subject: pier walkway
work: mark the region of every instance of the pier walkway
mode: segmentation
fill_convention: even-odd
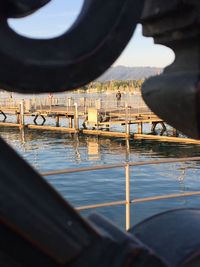
[[[114,137],[138,139],[146,139],[171,142],[179,142],[200,144],[200,141],[186,138],[178,138],[176,129],[173,129],[173,136],[161,136],[167,130],[164,121],[151,112],[147,106],[141,101],[136,106],[131,106],[125,103],[121,103],[120,107],[115,104],[106,106],[95,102],[94,105],[86,105],[85,102],[74,103],[71,99],[67,101],[62,99],[55,99],[43,98],[35,100],[31,99],[24,100],[4,99],[0,101],[0,127],[14,127],[52,131],[58,131],[68,133]],[[154,133],[158,124],[161,128],[161,135],[144,134],[143,128],[145,124],[149,124],[151,127],[151,132]],[[131,132],[130,125],[137,125],[135,132]],[[116,126],[120,126],[122,130],[119,131]],[[9,121],[11,117],[13,121]]]

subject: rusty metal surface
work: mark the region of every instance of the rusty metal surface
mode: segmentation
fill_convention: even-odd
[[[167,46],[175,52],[175,61],[164,70],[163,74],[149,79],[144,85],[142,91],[143,97],[148,106],[165,121],[188,136],[195,138],[200,138],[200,93],[199,85],[200,69],[199,65],[200,59],[200,2],[197,0],[180,0],[166,1],[164,5],[162,0],[150,0],[145,2],[145,6],[142,17],[143,31],[144,35],[148,37],[153,37],[156,43]]]

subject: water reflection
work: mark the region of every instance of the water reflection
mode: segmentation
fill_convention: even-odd
[[[98,138],[96,138],[92,137],[94,138],[89,138],[87,139],[88,155],[89,160],[98,160],[102,159],[100,157],[100,145],[98,141]]]
[[[130,141],[123,139],[94,137],[73,135],[61,133],[56,133],[24,129],[1,128],[0,131],[1,136],[38,170],[43,171],[53,170],[66,168],[83,167],[102,164],[118,163],[128,161],[138,161],[154,159],[200,156],[200,146],[191,144],[163,143],[148,140],[142,141]],[[124,200],[125,196],[125,177],[123,168],[119,169],[95,171],[96,172],[78,173],[73,174],[48,177],[48,181],[68,200],[75,206],[85,205],[110,201]],[[199,162],[188,162],[184,163],[180,163],[156,165],[140,166],[131,168],[131,199],[158,195],[178,193],[200,190],[200,167]],[[192,198],[184,198],[139,204],[131,206],[132,223],[135,223],[155,213],[168,209],[173,208],[193,206],[197,207],[199,198],[195,197]],[[116,221],[120,226],[124,226],[124,207],[116,207],[114,208],[105,208],[97,211]],[[83,212],[84,215],[89,212]]]
[[[58,150],[61,152],[65,152],[65,160],[76,163],[83,163],[93,161],[101,163],[111,163],[121,161],[119,162],[139,160],[145,160],[151,158],[174,158],[198,156],[200,155],[200,145],[162,142],[147,140],[136,140],[138,141],[113,138],[103,138],[99,137],[69,134],[54,132],[42,131],[23,129],[23,128],[19,130],[14,128],[0,128],[0,135],[22,154],[31,153],[36,150],[40,153],[47,153],[48,150]],[[199,162],[191,162],[188,167],[190,167],[190,164],[199,165]],[[184,168],[187,168],[187,162],[186,164]]]

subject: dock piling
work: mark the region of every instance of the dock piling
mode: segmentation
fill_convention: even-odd
[[[24,118],[24,101],[23,99],[20,103],[20,125],[23,127],[25,123]]]
[[[142,134],[143,132],[143,124],[144,123],[140,122],[138,124],[138,134]]]
[[[16,112],[17,120],[17,124],[20,124],[20,113],[18,112]]]
[[[69,123],[69,128],[72,128],[73,127],[73,123],[72,118],[71,116],[68,117]]]
[[[0,126],[5,127],[24,127],[29,128],[30,124],[26,124],[26,118],[33,117],[33,121],[35,129],[42,130],[67,132],[72,133],[79,133],[89,135],[94,135],[130,139],[140,139],[157,140],[165,142],[176,142],[200,144],[199,140],[178,137],[178,134],[175,129],[173,136],[162,136],[163,132],[166,131],[166,126],[162,119],[149,112],[141,111],[144,113],[134,113],[137,107],[132,107],[126,104],[124,107],[104,107],[99,110],[93,107],[89,107],[89,102],[85,113],[85,100],[83,105],[79,105],[76,103],[71,106],[71,98],[70,101],[70,108],[66,108],[66,101],[60,103],[54,97],[53,100],[51,113],[49,110],[49,103],[50,99],[45,99],[35,98],[30,100],[25,99],[25,100],[18,99],[14,100],[6,100],[2,99],[1,104],[1,115]],[[143,124],[152,124],[152,130],[155,130],[156,125],[158,124],[162,125],[162,129],[159,128],[158,135],[143,134]],[[46,118],[52,118],[52,117],[56,119],[55,123],[57,127],[53,127],[49,125],[44,125],[46,121]],[[68,128],[61,125],[61,118],[64,117],[68,120]],[[16,122],[6,122],[5,120],[8,114],[8,121],[10,116],[15,116]],[[84,129],[80,129],[79,121],[80,117],[85,123]],[[137,128],[138,133],[133,134],[131,125],[137,125],[138,129]],[[117,125],[124,127],[123,132],[119,129],[115,130]],[[37,120],[39,116],[42,120]],[[46,124],[50,123],[49,119]],[[114,131],[112,128],[114,126]]]
[[[178,130],[174,128],[173,128],[172,132],[173,130],[173,135],[174,137],[178,137],[179,133],[178,135]]]
[[[59,115],[57,115],[56,118],[56,127],[59,127]]]
[[[79,130],[79,120],[78,111],[78,107],[77,103],[74,103],[75,110],[74,115],[74,128],[77,130]]]
[[[126,102],[125,106],[126,116],[125,121],[125,125],[126,137],[129,137],[130,135],[130,125],[128,119],[128,106]]]

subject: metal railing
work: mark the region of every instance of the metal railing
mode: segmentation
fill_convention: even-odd
[[[149,165],[157,165],[171,163],[176,163],[196,161],[200,161],[200,157],[186,157],[188,158],[170,159],[152,160],[148,161],[130,162],[119,163],[119,164],[100,165],[89,167],[78,168],[66,169],[44,172],[41,174],[44,176],[50,176],[57,175],[74,173],[81,172],[104,170],[119,168],[125,168],[126,191],[126,195],[125,200],[122,200],[110,202],[94,204],[83,206],[79,206],[75,208],[80,211],[105,207],[124,205],[126,205],[126,230],[130,229],[131,225],[131,221],[130,210],[131,204],[136,203],[141,203],[175,198],[195,196],[200,196],[200,191],[193,191],[185,193],[170,194],[164,195],[159,195],[150,197],[131,199],[130,196],[130,184],[131,178],[130,171],[130,167],[142,166]]]
[[[141,97],[142,96],[135,96],[126,94],[128,95],[123,95],[120,101],[115,100],[115,95],[91,97],[82,97],[82,96],[74,98],[72,97],[58,97],[50,95],[47,97],[37,97],[37,98],[33,96],[29,98],[23,100],[25,107],[25,111],[32,111],[40,109],[45,109],[50,110],[55,107],[62,107],[67,111],[74,107],[75,102],[79,109],[86,110],[89,108],[95,108],[99,110],[102,109],[106,112],[106,110],[119,109],[123,109],[127,106],[130,108],[135,110],[135,113],[139,113],[150,112],[149,108],[147,106]],[[0,98],[0,108],[18,108],[22,100],[23,99],[17,98],[3,97],[5,98]]]

